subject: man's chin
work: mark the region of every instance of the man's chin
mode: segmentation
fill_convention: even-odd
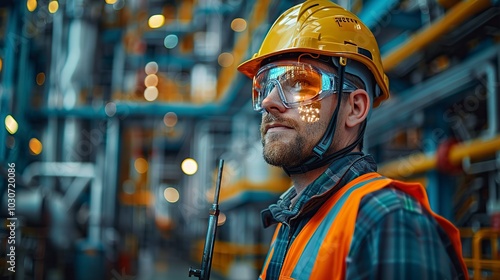
[[[275,157],[272,157],[264,155],[264,160],[270,165],[278,167],[284,167],[284,165],[283,161]]]
[[[279,167],[293,166],[299,164],[300,164],[300,160],[297,156],[296,151],[291,151],[290,147],[282,145],[270,145],[264,147],[263,156],[264,159],[268,164]]]
[[[276,162],[272,161],[265,157],[264,156],[264,161],[265,159],[266,163],[272,166],[283,168],[284,167],[280,164]]]
[[[264,155],[264,160],[270,165],[277,167],[284,168],[294,166],[300,165],[297,163],[294,165],[290,165],[290,161],[286,159],[282,158],[272,157]]]

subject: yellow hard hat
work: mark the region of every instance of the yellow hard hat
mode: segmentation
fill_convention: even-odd
[[[263,60],[277,55],[291,53],[309,53],[356,60],[368,68],[375,80],[378,87],[374,93],[373,107],[377,107],[381,102],[389,97],[389,81],[384,72],[377,42],[371,31],[361,21],[357,16],[338,5],[326,0],[308,0],[287,10],[277,19],[268,32],[258,52],[254,54],[252,58],[239,65],[238,70],[252,79],[260,67]]]

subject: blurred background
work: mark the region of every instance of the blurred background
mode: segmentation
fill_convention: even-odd
[[[290,186],[290,180],[281,170],[267,165],[262,159],[259,129],[260,115],[252,111],[250,101],[251,82],[236,71],[237,65],[257,51],[266,32],[280,13],[302,1],[266,0],[0,0],[0,190],[1,226],[0,273],[4,279],[188,279],[188,266],[200,267],[210,208],[213,201],[218,159],[225,159],[220,198],[220,213],[212,269],[212,279],[256,279],[274,229],[261,229],[260,212]],[[419,181],[426,186],[433,209],[453,222],[461,230],[464,256],[473,279],[500,279],[500,141],[499,130],[500,0],[337,0],[341,5],[357,14],[377,37],[390,82],[391,99],[373,112],[365,137],[365,151],[375,156],[382,174],[403,180]],[[15,241],[15,274],[9,270],[12,265],[12,235]]]

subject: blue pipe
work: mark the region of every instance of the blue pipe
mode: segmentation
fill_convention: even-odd
[[[400,12],[400,11],[397,13],[391,13],[390,17],[390,21],[387,26],[387,27],[391,27],[407,31],[415,31],[421,28],[422,26],[422,17],[420,13],[421,12]]]
[[[372,30],[377,27],[377,26],[382,20],[385,16],[391,12],[400,1],[398,0],[386,0],[382,1],[378,0],[372,0],[366,2],[363,7],[358,16],[367,27]]]
[[[469,58],[460,64],[456,65],[444,72],[408,89],[398,95],[402,98],[397,102],[389,102],[374,110],[372,117],[365,133],[367,139],[376,139],[380,138],[380,131],[386,131],[389,127],[394,128],[402,124],[416,112],[450,96],[460,92],[459,90],[471,82],[477,80],[477,76],[471,75],[471,73],[485,72],[485,68],[478,68],[477,65],[483,65],[498,54],[500,50],[500,46],[495,45]]]
[[[231,108],[235,101],[246,80],[244,76],[238,74],[227,91],[223,93],[223,97],[217,102],[205,104],[177,103],[120,102],[116,102],[116,113],[112,116],[106,114],[104,106],[98,108],[91,106],[79,106],[71,109],[57,108],[44,108],[30,112],[29,118],[50,117],[65,117],[72,116],[87,119],[105,119],[111,117],[118,117],[124,119],[129,116],[163,116],[170,111],[181,117],[207,117],[221,115],[226,115],[232,111]],[[171,55],[165,55],[153,59],[160,64],[164,64],[173,60],[184,65],[194,65],[195,61],[190,57],[175,57]],[[205,13],[211,14],[211,9],[201,9],[195,11],[196,14]],[[144,57],[134,57],[131,62],[136,63],[144,60]],[[110,33],[106,39],[111,40],[116,39],[116,34]],[[193,22],[184,26],[191,28],[197,24]],[[250,87],[248,90],[248,96],[250,96]],[[225,8],[224,13],[230,11]],[[253,7],[253,4],[247,7]]]
[[[393,38],[389,41],[383,45],[380,46],[380,52],[382,56],[391,51],[402,45],[406,42],[411,38],[411,32],[407,31],[404,31],[404,32]]]
[[[221,115],[227,115],[230,107],[234,102],[238,95],[232,93],[238,93],[241,89],[244,83],[244,76],[240,75],[236,79],[233,86],[219,103],[196,104],[188,103],[174,103],[122,102],[116,102],[116,112],[111,116],[107,115],[104,107],[80,106],[70,109],[52,109],[44,108],[33,112],[29,114],[29,118],[50,117],[56,117],[71,116],[86,119],[105,119],[111,117],[118,117],[123,120],[128,117],[137,116],[163,116],[170,111],[181,117],[207,117]]]

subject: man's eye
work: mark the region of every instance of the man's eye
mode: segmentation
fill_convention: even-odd
[[[295,80],[290,82],[289,86],[291,90],[295,91],[296,92],[303,91],[307,91],[316,90],[317,86],[311,83],[310,81],[302,79],[297,79]]]
[[[293,89],[299,91],[304,88],[307,87],[307,83],[306,81],[298,80],[296,82],[295,80],[291,86]]]

